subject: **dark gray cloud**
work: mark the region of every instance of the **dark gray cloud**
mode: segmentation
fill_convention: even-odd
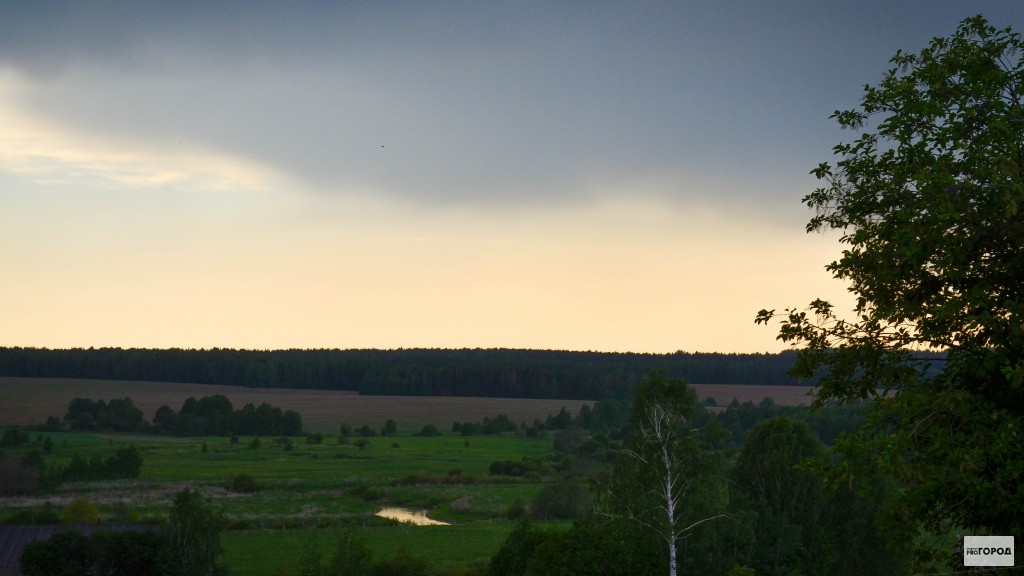
[[[855,104],[861,85],[878,80],[896,48],[918,49],[932,36],[949,34],[962,17],[984,11],[998,25],[1017,25],[1021,14],[1015,3],[909,2],[902,3],[726,2],[710,3],[442,3],[177,3],[99,2],[5,4],[0,10],[0,66],[16,69],[35,83],[24,104],[37,112],[85,131],[202,145],[265,163],[328,192],[355,188],[431,204],[574,200],[590,194],[593,182],[639,180],[652,175],[683,175],[663,193],[682,199],[703,193],[686,184],[711,178],[736,182],[735,197],[772,204],[779,201],[748,185],[760,173],[773,180],[787,173],[798,179],[826,155],[840,135],[825,118],[835,108]]]

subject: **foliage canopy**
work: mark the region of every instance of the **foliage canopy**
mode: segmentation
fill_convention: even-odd
[[[948,520],[962,527],[1006,534],[1022,533],[1024,454],[1020,449],[1024,412],[1024,185],[1021,174],[1024,163],[1024,42],[1010,29],[997,29],[980,16],[965,19],[950,37],[936,38],[918,54],[897,52],[878,86],[866,86],[859,107],[832,115],[841,127],[861,132],[857,139],[834,146],[835,164],[821,163],[812,173],[825,184],[802,200],[815,211],[807,231],[840,230],[843,256],[826,267],[837,279],[847,281],[856,299],[853,320],[838,315],[830,303],[816,299],[808,310],[760,311],[757,323],[781,319],[779,338],[801,348],[794,371],[801,376],[821,375],[817,401],[874,398],[867,428],[838,447],[850,456],[836,471],[839,477],[855,475],[854,462],[880,464],[906,487],[901,509],[905,517],[934,528]]]

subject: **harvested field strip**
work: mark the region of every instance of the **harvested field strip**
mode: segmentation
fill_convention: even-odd
[[[771,398],[778,405],[789,406],[810,405],[814,397],[810,394],[814,388],[810,386],[777,386],[746,384],[692,384],[700,399],[713,398],[719,406],[726,406],[735,398],[741,403],[750,401],[756,404],[767,398]]]
[[[484,417],[505,413],[514,422],[540,420],[564,407],[574,414],[589,401],[503,398],[362,396],[346,391],[248,388],[244,387],[153,382],[68,379],[0,377],[0,425],[40,425],[49,416],[62,417],[70,400],[76,397],[103,399],[130,397],[150,420],[158,407],[165,404],[177,410],[188,397],[221,394],[229,398],[237,410],[246,404],[266,402],[283,409],[293,409],[301,414],[307,431],[335,433],[341,424],[382,426],[387,419],[394,419],[402,430],[413,431],[429,423],[445,428],[455,421],[479,421]],[[700,398],[713,397],[719,405],[725,405],[734,400],[759,402],[768,396],[781,405],[809,404],[812,398],[806,394],[812,388],[802,386],[719,385],[694,384]]]

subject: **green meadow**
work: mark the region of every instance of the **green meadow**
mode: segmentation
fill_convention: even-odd
[[[99,508],[103,523],[141,522],[158,524],[165,521],[174,494],[186,486],[199,486],[225,517],[223,563],[236,575],[294,574],[303,545],[315,536],[326,558],[333,554],[337,533],[342,526],[356,526],[377,558],[389,558],[401,548],[452,572],[486,565],[513,527],[507,511],[528,504],[549,478],[540,474],[524,477],[489,476],[491,462],[528,459],[553,462],[560,458],[549,439],[508,436],[372,437],[363,449],[353,439],[325,438],[321,444],[307,444],[304,437],[290,438],[291,448],[280,439],[260,437],[258,448],[250,447],[254,438],[190,437],[59,432],[30,432],[33,443],[5,449],[8,458],[39,449],[48,436],[52,441],[52,452],[43,456],[48,467],[66,465],[74,456],[106,458],[125,445],[136,446],[144,461],[138,479],[94,482],[65,482],[49,495],[0,497],[0,517],[9,517],[20,510],[49,508],[59,514],[73,498],[86,497]],[[383,506],[399,506],[428,511],[431,518],[452,523],[448,526],[413,526],[373,516]],[[255,478],[260,491],[248,493],[229,490],[230,480],[239,474]]]

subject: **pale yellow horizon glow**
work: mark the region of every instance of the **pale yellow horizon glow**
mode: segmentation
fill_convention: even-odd
[[[36,231],[39,241],[14,258],[6,257],[10,282],[3,288],[6,311],[0,341],[4,346],[86,347],[91,346],[211,348],[434,348],[491,347],[660,352],[677,350],[743,352],[780,350],[772,329],[752,325],[757,308],[804,304],[817,296],[843,296],[820,266],[834,257],[834,243],[800,233],[784,234],[710,214],[678,215],[655,203],[640,206],[610,201],[589,208],[497,219],[480,215],[418,214],[379,206],[324,202],[319,219],[310,218],[286,199],[276,209],[246,220],[215,224],[202,216],[185,216],[186,228],[158,222],[152,213],[138,216],[154,220],[155,235],[142,231],[144,223],[93,222],[73,246],[42,241],[47,231]],[[328,218],[329,211],[347,213],[348,217]]]

